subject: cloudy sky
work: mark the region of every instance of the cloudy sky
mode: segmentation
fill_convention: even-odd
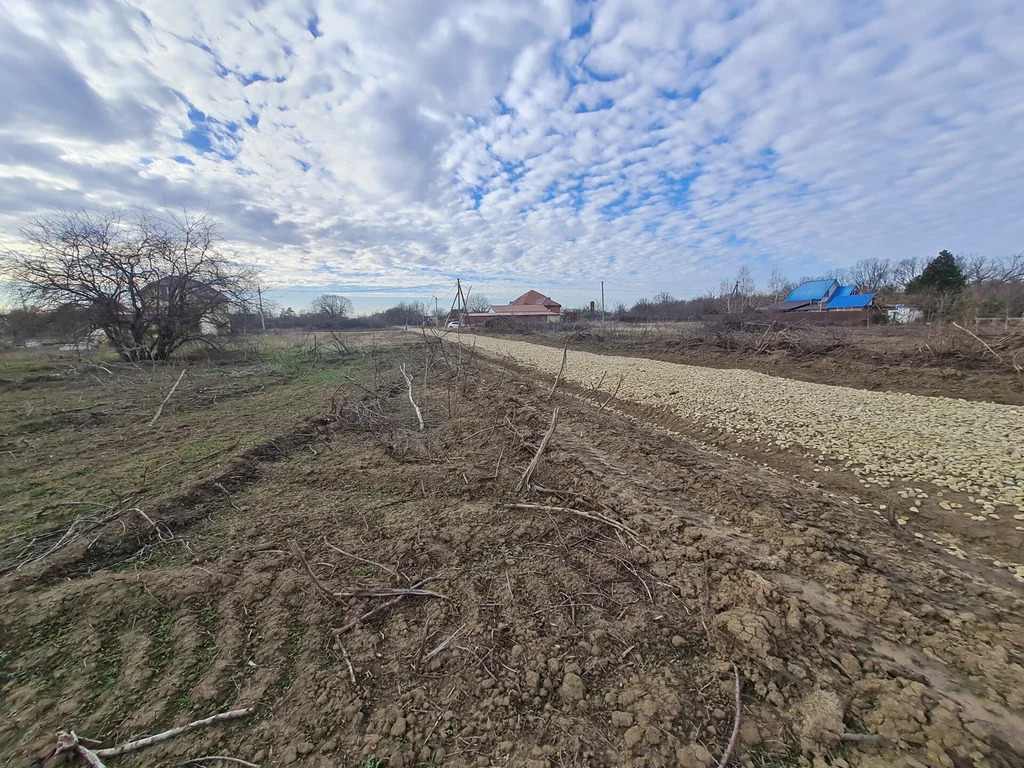
[[[1024,249],[1024,8],[1020,0],[650,0],[640,1],[273,0],[0,0],[0,241],[13,244],[26,217],[56,206],[97,208],[136,203],[207,209],[219,217],[233,246],[259,264],[282,303],[302,305],[324,289],[346,292],[361,309],[443,294],[458,275],[497,302],[533,286],[568,304],[596,297],[603,278],[612,302],[667,290],[680,297],[701,294],[746,264],[761,282],[776,264],[794,278],[869,257],[929,256],[942,249],[999,256]]]

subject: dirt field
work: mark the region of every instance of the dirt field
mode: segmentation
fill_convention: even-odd
[[[1008,534],[935,544],[954,529],[932,520],[965,516],[924,502],[960,499],[937,478],[883,486],[801,443],[814,429],[771,448],[727,432],[728,412],[682,417],[665,403],[644,403],[625,382],[604,410],[613,374],[594,392],[596,370],[569,365],[557,392],[547,399],[562,353],[552,349],[442,343],[369,337],[341,348],[256,350],[225,360],[194,363],[153,427],[147,425],[180,371],[17,358],[4,363],[0,420],[0,660],[0,761],[13,765],[43,764],[61,727],[110,746],[232,708],[256,706],[253,716],[201,728],[129,755],[107,758],[111,766],[177,765],[189,758],[224,754],[267,766],[716,766],[732,741],[737,678],[741,717],[730,766],[1016,766],[1024,763],[1024,632],[1022,586],[1008,566],[990,561]],[[1016,430],[1021,409],[971,411],[971,428]],[[528,491],[515,491],[557,408],[558,422]],[[923,495],[920,518],[907,517],[899,491],[916,486]],[[415,585],[435,593],[394,599],[365,591]],[[426,429],[418,428],[401,365],[410,373]],[[877,509],[879,494],[895,495],[901,511]],[[704,377],[685,386],[713,387],[725,379]],[[974,498],[1003,500],[992,487]],[[788,421],[758,426],[778,432]]]

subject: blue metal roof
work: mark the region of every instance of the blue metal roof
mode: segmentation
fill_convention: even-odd
[[[786,298],[786,301],[819,301],[825,298],[836,283],[836,280],[819,280],[802,284],[789,293]]]
[[[825,308],[829,310],[835,309],[854,308],[863,308],[869,306],[873,301],[877,294],[864,294],[841,296],[834,296],[828,303]]]
[[[858,286],[854,285],[840,285],[840,286],[833,295],[835,297],[847,296],[852,295],[856,292]]]

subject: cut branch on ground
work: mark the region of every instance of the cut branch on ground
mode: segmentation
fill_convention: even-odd
[[[629,536],[635,540],[639,541],[639,535],[636,531],[622,523],[597,512],[588,512],[567,507],[528,503],[515,503],[509,505],[510,508],[532,510],[566,512],[605,524]]]
[[[411,591],[406,591],[399,595],[368,611],[361,616],[332,631],[335,635],[344,634],[357,626],[398,603],[411,594],[416,594],[415,590],[419,590],[424,585],[440,578],[439,576],[432,576],[420,580],[412,585]],[[446,598],[436,593],[430,593],[432,596]]]
[[[427,596],[442,599],[448,599],[443,594],[420,588],[416,585],[408,588],[380,588],[374,587],[358,588],[341,591],[332,591],[316,576],[304,554],[295,541],[291,540],[288,544],[293,555],[300,563],[318,590],[330,599],[336,602],[340,602],[352,598],[388,598],[412,596]]]
[[[181,373],[170,390],[167,395],[161,403],[148,425],[148,426],[153,427],[162,413],[164,407],[173,395],[185,374],[188,369],[183,369]]]
[[[540,463],[543,454],[554,432],[558,422],[559,408],[557,407],[553,409],[551,423],[528,467],[520,479],[515,489],[517,493],[529,489],[531,480]]]
[[[57,746],[51,756],[53,758],[63,755],[78,757],[94,768],[105,768],[102,759],[124,755],[171,739],[193,729],[212,724],[249,716],[257,710],[254,706],[241,709],[228,711],[205,718],[156,734],[120,744],[113,747],[91,750],[80,743],[82,739],[73,731],[59,731],[57,741]],[[233,758],[218,758],[222,761],[233,761],[237,764],[253,765]],[[215,758],[198,758],[209,761]]]
[[[738,666],[734,664],[735,688],[735,709],[734,724],[729,743],[716,768],[726,768],[733,751],[738,740],[741,722],[741,680]]]

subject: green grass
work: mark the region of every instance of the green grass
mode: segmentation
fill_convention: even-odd
[[[314,353],[308,336],[297,339],[259,338],[259,343],[284,345],[259,352],[257,357],[278,363],[285,372],[234,379],[232,371],[251,369],[255,359],[213,363],[199,360],[138,367],[106,359],[114,355],[105,351],[99,357],[110,372],[86,368],[75,358],[53,356],[50,351],[22,350],[0,352],[0,378],[7,382],[0,393],[0,542],[13,536],[65,529],[90,508],[55,503],[69,501],[111,504],[131,495],[132,505],[145,509],[187,487],[192,479],[205,476],[250,447],[297,428],[304,420],[327,414],[334,391],[341,385],[355,397],[359,389],[344,377],[364,381],[373,363],[369,354],[339,352],[322,340]],[[148,423],[185,365],[188,372],[153,427]],[[0,550],[0,562],[18,555],[19,540]],[[246,389],[245,394],[214,399],[208,392]],[[251,343],[242,338],[225,342],[229,345]],[[394,489],[384,488],[381,495],[394,495]]]
[[[154,636],[157,640],[165,642],[171,637],[177,618],[175,615],[168,615],[157,627]]]

